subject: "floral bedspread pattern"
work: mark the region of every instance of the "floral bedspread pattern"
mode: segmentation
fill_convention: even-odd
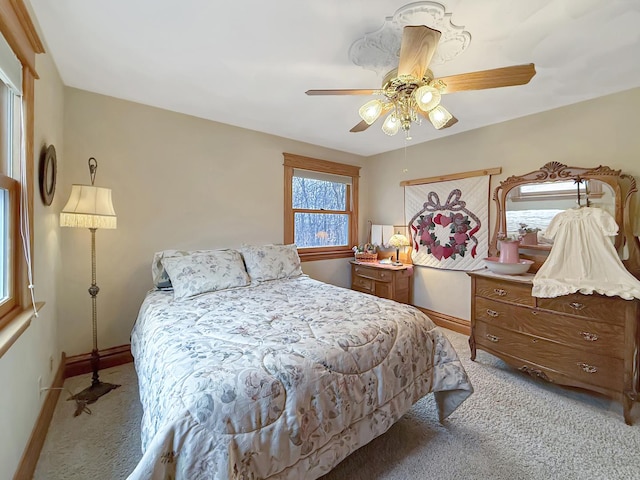
[[[150,291],[143,303],[132,333],[131,346],[139,379],[140,396],[143,407],[142,434],[143,458],[128,479],[314,479],[322,476],[353,451],[383,433],[427,393],[434,392],[441,420],[445,418],[474,391],[454,350],[442,332],[425,315],[412,307],[322,283],[303,276],[201,295],[185,302],[175,302],[171,291]]]

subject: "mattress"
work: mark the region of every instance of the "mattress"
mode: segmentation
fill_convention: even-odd
[[[441,421],[457,408],[474,390],[453,348],[441,330],[423,313],[412,307],[299,276],[204,294],[185,301],[175,301],[171,291],[150,290],[143,302],[132,332],[131,347],[139,380],[140,398],[144,412],[141,429],[143,457],[129,479],[315,479],[325,474],[349,454],[385,432],[423,396],[433,391]]]

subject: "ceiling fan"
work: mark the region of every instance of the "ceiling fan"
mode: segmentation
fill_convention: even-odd
[[[458,91],[485,89],[527,84],[536,73],[534,63],[459,74],[436,79],[428,67],[442,33],[426,26],[404,26],[398,68],[386,73],[381,89],[355,89],[307,90],[306,95],[383,95],[382,99],[370,100],[359,109],[359,114],[362,120],[349,131],[354,132],[362,132],[382,116],[388,114],[381,128],[388,135],[394,135],[401,129],[405,132],[406,138],[410,139],[409,132],[412,122],[419,123],[422,118],[427,118],[436,129],[448,128],[459,121],[440,104],[441,96]]]

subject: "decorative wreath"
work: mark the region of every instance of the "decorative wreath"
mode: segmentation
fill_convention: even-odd
[[[427,202],[423,205],[423,210],[414,216],[410,225],[413,232],[416,251],[420,246],[425,246],[428,253],[434,255],[438,260],[451,258],[455,260],[457,256],[464,257],[469,249],[469,243],[472,242],[471,255],[475,259],[478,241],[475,235],[481,227],[480,221],[476,215],[466,209],[466,203],[460,200],[461,192],[457,188],[450,193],[445,205],[441,205],[438,195],[434,192],[429,193]],[[449,226],[449,241],[443,245],[436,234],[436,225],[445,227]],[[471,223],[472,219],[476,225],[472,228]],[[448,215],[441,212],[448,211]]]

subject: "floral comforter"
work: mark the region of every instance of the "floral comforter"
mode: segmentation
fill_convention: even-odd
[[[187,301],[175,302],[171,291],[150,291],[142,305],[131,338],[143,409],[142,432],[143,458],[128,479],[314,479],[322,476],[352,452],[383,433],[427,393],[434,392],[441,421],[474,391],[452,345],[430,319],[413,307],[323,283],[303,276],[201,295]]]

